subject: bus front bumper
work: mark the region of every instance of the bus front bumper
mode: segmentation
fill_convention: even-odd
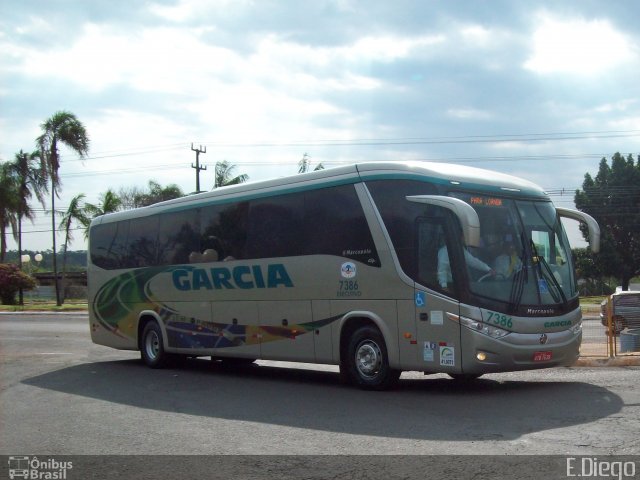
[[[500,338],[493,338],[463,327],[461,332],[462,348],[462,372],[471,374],[547,368],[559,366],[570,366],[578,359],[582,336],[581,324],[580,327],[557,332],[531,333],[526,334],[512,333]]]

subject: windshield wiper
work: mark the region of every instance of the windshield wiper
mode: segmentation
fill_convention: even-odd
[[[531,246],[540,267],[541,279],[545,280],[549,285],[549,283],[554,287],[547,289],[556,303],[566,303],[567,299],[559,283],[555,277],[546,259],[538,254],[537,248],[531,239]]]

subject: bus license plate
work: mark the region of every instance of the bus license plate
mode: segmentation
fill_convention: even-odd
[[[534,353],[533,360],[535,362],[547,361],[552,359],[552,352],[550,351],[540,351]]]

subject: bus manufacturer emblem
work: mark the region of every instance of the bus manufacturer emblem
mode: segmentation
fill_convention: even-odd
[[[543,334],[540,335],[539,342],[541,344],[546,344],[548,340],[548,339],[547,335],[543,333]]]

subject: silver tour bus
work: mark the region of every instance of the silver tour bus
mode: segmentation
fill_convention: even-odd
[[[95,218],[90,226],[88,275],[91,337],[95,343],[121,349],[140,350],[143,361],[152,368],[163,367],[182,357],[209,356],[221,362],[252,362],[257,359],[294,361],[339,365],[342,377],[363,388],[384,389],[394,385],[402,370],[447,374],[456,379],[472,379],[487,373],[571,365],[578,357],[582,334],[581,313],[570,247],[560,217],[568,217],[586,223],[593,252],[599,249],[598,223],[582,212],[555,207],[542,189],[526,180],[475,168],[422,162],[418,163],[364,163],[268,181],[234,186]]]

